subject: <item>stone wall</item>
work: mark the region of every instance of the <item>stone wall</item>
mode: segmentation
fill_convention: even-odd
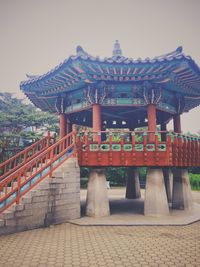
[[[71,158],[64,163],[53,173],[53,177],[45,179],[22,198],[20,204],[15,204],[1,214],[0,223],[0,234],[12,233],[40,227],[46,227],[52,224],[64,223],[72,219],[80,218],[80,170],[76,158]]]

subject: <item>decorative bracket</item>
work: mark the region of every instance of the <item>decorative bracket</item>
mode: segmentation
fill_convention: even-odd
[[[146,87],[146,83],[144,83],[143,94],[144,99],[146,104],[158,104],[162,96],[162,90],[163,89],[159,88],[155,90],[154,88],[148,88]]]
[[[177,109],[177,114],[179,114],[183,113],[183,112],[185,105],[185,101],[183,96],[179,94],[176,94]]]
[[[65,112],[66,106],[66,98],[65,94],[63,94],[61,95],[56,98],[55,105],[55,109],[58,114],[63,113]]]
[[[93,88],[93,90],[89,85],[86,93],[86,96],[90,104],[102,104],[106,96],[106,90],[105,85],[102,90],[97,88]]]

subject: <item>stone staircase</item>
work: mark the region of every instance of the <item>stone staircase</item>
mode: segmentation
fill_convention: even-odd
[[[20,204],[14,204],[2,213],[0,215],[0,234],[5,234],[17,232],[40,227],[46,227],[52,224],[62,223],[72,219],[79,218],[80,216],[80,170],[76,158],[69,158],[59,167],[53,172],[52,178],[47,177],[25,195],[21,198]]]

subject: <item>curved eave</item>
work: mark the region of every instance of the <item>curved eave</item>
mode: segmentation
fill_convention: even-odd
[[[200,78],[200,72],[199,68],[194,61],[190,58],[181,53],[173,56],[163,57],[159,57],[154,59],[150,59],[140,60],[142,59],[135,60],[122,57],[118,58],[106,58],[102,60],[98,58],[94,58],[89,56],[79,56],[71,57],[59,65],[54,69],[47,73],[41,76],[36,77],[20,83],[21,90],[26,91],[40,92],[52,88],[55,92],[58,91],[73,90],[74,87],[80,87],[79,83],[85,83],[94,82],[96,78],[88,78],[88,75],[94,75],[96,74],[101,75],[126,76],[128,77],[132,75],[144,75],[149,72],[152,67],[155,67],[151,73],[155,73],[157,68],[157,70],[161,69],[160,73],[164,72],[164,67],[168,65],[170,70],[170,64],[173,72],[177,76],[181,75],[181,69],[187,69],[192,72],[193,76],[196,75],[196,78]],[[180,73],[175,71],[180,68]],[[114,67],[109,70],[110,66]],[[187,66],[181,66],[185,64]],[[133,72],[135,68],[136,72]],[[108,66],[107,68],[104,66]]]
[[[151,59],[147,58],[143,60],[139,59],[135,60],[131,58],[119,57],[106,58],[102,59],[98,57],[93,57],[84,52],[79,53],[75,56],[71,56],[62,63],[50,71],[43,75],[35,77],[29,76],[29,80],[20,83],[20,88],[36,106],[46,110],[50,110],[47,99],[44,98],[53,96],[74,90],[84,88],[87,84],[94,83],[105,80],[105,81],[118,82],[130,82],[144,80],[150,80],[168,90],[175,91],[183,94],[184,95],[191,95],[200,96],[200,70],[198,66],[191,57],[186,56],[182,53],[182,49],[179,48],[173,52]],[[190,108],[193,104],[187,104],[187,112]],[[199,101],[194,101],[195,105]],[[55,111],[54,110],[51,106],[51,111]],[[191,100],[187,102],[192,102]]]

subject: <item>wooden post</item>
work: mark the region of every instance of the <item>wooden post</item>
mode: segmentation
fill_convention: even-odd
[[[66,127],[67,119],[66,114],[62,113],[60,115],[60,139],[62,139],[66,134]]]
[[[181,133],[181,121],[180,114],[175,114],[173,117],[174,131],[174,132],[179,133]]]
[[[167,131],[167,127],[166,123],[161,123],[160,127],[161,125],[161,131],[166,131]],[[165,133],[161,133],[161,141],[166,141],[166,132]]]
[[[100,104],[93,104],[92,109],[92,122],[93,132],[95,132],[93,137],[93,141],[98,141],[99,138],[97,132],[101,132],[101,108]]]
[[[149,134],[149,142],[154,142],[155,140],[156,124],[156,105],[152,104],[149,104],[147,108],[148,122],[148,131],[152,131],[153,132]]]

